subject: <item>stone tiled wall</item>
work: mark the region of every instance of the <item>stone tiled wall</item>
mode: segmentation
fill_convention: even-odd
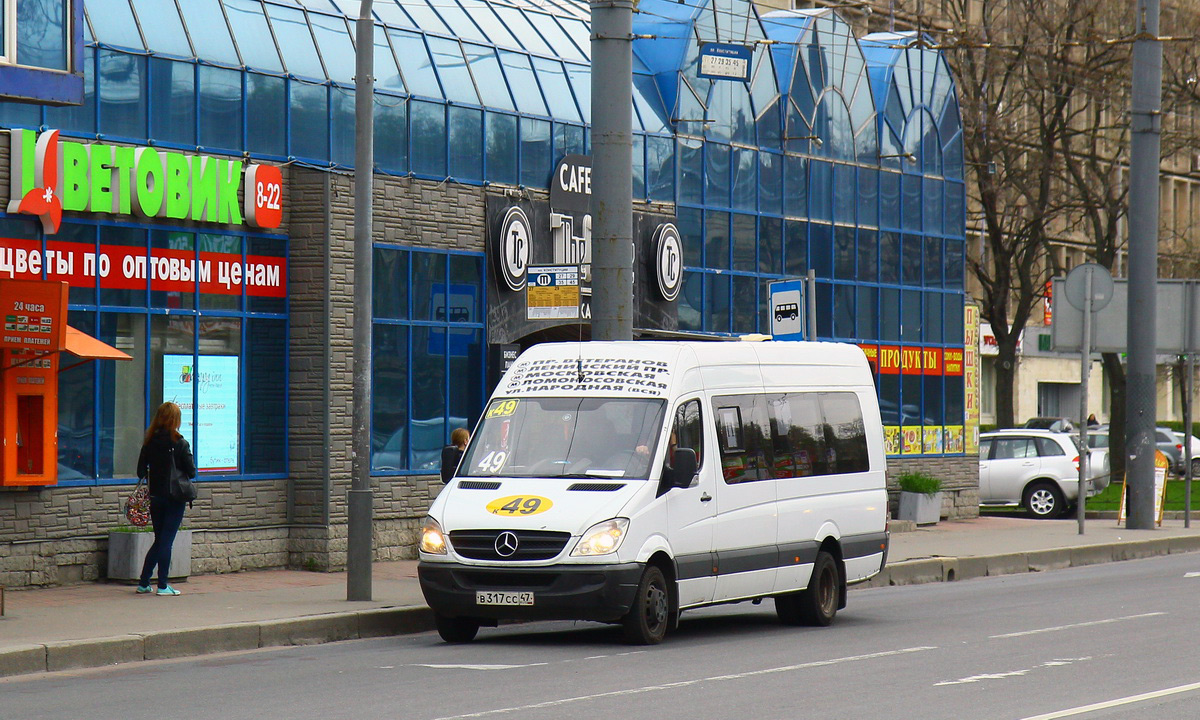
[[[973,456],[958,457],[887,458],[887,483],[892,516],[896,517],[899,498],[898,477],[907,472],[924,472],[943,480],[943,504],[941,516],[946,519],[957,519],[979,517],[979,505],[978,459]]]

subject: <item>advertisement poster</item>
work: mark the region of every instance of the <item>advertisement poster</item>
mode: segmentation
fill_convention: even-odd
[[[918,425],[916,426],[902,426],[902,443],[903,441],[902,453],[906,455],[919,455],[923,453],[923,427]]]
[[[941,454],[945,451],[943,443],[943,428],[939,426],[924,426],[923,431],[923,445],[925,454]]]
[[[978,306],[969,303],[964,307],[965,341],[963,368],[966,414],[964,432],[964,451],[970,455],[978,452],[980,409],[980,315]]]
[[[194,422],[197,426],[196,441],[193,447],[197,469],[201,471],[237,471],[239,452],[239,405],[238,398],[239,376],[239,356],[201,355],[197,365],[193,367],[194,355],[163,355],[163,399],[180,405],[182,413],[181,434],[191,442]],[[194,412],[193,397],[200,412]]]
[[[899,455],[901,450],[901,428],[898,426],[884,426],[884,433],[885,455]]]

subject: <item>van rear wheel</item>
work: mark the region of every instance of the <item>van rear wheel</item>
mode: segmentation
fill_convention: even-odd
[[[448,643],[465,643],[470,642],[475,638],[480,627],[480,623],[472,618],[452,617],[436,614],[435,619],[436,628],[442,640]]]
[[[670,599],[666,578],[658,567],[651,565],[646,567],[638,586],[633,605],[622,621],[624,638],[627,643],[635,645],[649,645],[661,643],[671,622]]]
[[[814,563],[812,576],[806,589],[801,591],[776,596],[775,601],[777,614],[781,622],[787,625],[828,626],[833,622],[838,606],[841,581],[837,563],[831,555],[824,551],[819,551]]]

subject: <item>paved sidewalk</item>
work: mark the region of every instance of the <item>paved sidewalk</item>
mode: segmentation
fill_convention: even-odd
[[[373,571],[373,602],[345,601],[346,573],[317,573],[294,570],[270,570],[194,577],[178,586],[183,594],[177,598],[135,594],[133,586],[104,582],[65,587],[8,591],[4,616],[0,618],[0,677],[162,658],[400,634],[431,629],[433,624],[416,579],[416,561],[375,563]],[[1089,519],[1082,537],[1074,520],[1039,521],[1007,516],[986,516],[977,519],[949,522],[893,534],[887,567],[869,586],[921,583],[1044,570],[1172,553],[1200,551],[1200,521],[1185,529],[1181,520],[1167,520],[1159,530],[1130,531],[1119,527],[1113,519]]]

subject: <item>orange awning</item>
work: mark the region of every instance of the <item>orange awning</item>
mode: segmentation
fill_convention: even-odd
[[[68,325],[66,328],[65,351],[84,359],[132,360],[131,356],[91,336]]]

